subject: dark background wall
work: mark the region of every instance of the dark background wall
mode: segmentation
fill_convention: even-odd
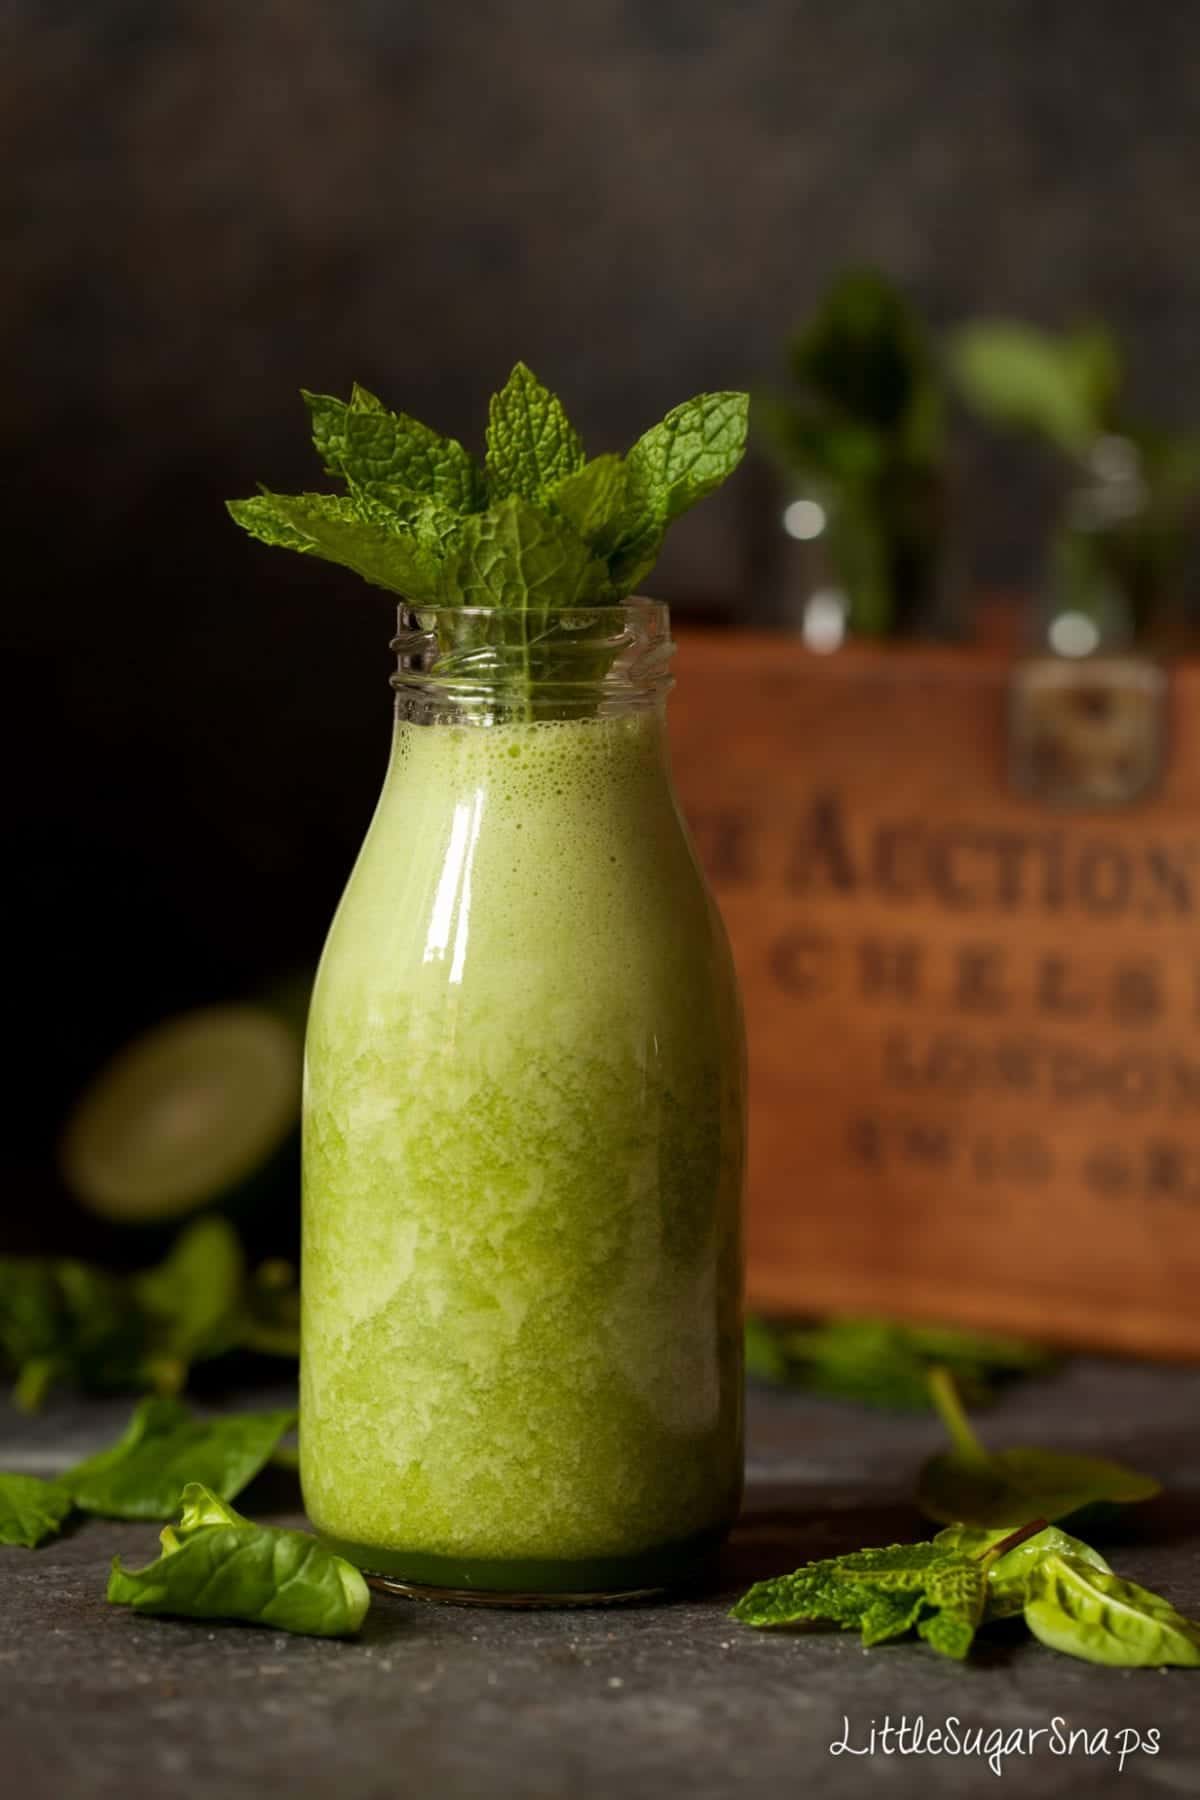
[[[382,770],[388,726],[386,602],[314,566],[251,546],[223,518],[220,501],[265,477],[281,489],[313,480],[297,387],[344,389],[353,375],[446,430],[479,441],[486,393],[521,354],[564,394],[593,448],[619,446],[688,392],[770,378],[786,331],[846,261],[881,264],[942,322],[973,312],[1020,312],[1050,323],[1101,311],[1127,335],[1136,390],[1168,420],[1194,417],[1200,403],[1200,9],[1174,0],[742,0],[538,0],[510,6],[415,0],[9,0],[0,65],[0,130],[5,180],[4,381],[9,763],[10,1014],[22,1081],[10,1126],[33,1167],[73,1086],[113,1042],[171,1006],[247,989],[271,969],[312,958],[366,822]],[[654,585],[678,605],[755,614],[757,554],[772,521],[762,482],[750,471],[679,531]],[[995,456],[975,462],[968,535],[980,580],[1017,582],[1030,573],[1035,498]]]

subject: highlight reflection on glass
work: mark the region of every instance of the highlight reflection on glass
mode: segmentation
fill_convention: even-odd
[[[471,800],[456,805],[444,864],[439,879],[424,948],[423,961],[427,963],[445,957],[454,931],[454,947],[449,980],[453,983],[461,983],[468,940],[471,893],[471,863],[478,837],[483,812],[484,794],[477,790]]]

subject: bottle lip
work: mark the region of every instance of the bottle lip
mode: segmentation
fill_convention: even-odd
[[[399,665],[391,679],[400,713],[418,722],[462,721],[488,723],[510,718],[548,719],[596,716],[660,706],[673,683],[669,670],[673,649],[667,604],[638,596],[620,602],[565,606],[399,606],[397,635],[391,641]]]

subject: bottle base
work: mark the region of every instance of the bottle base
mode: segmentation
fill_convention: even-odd
[[[363,1570],[368,1586],[378,1591],[427,1603],[499,1609],[528,1609],[600,1607],[634,1604],[664,1597],[671,1590],[665,1586],[644,1587],[613,1591],[560,1592],[556,1591],[525,1592],[443,1587],[404,1580]]]
[[[708,1572],[729,1528],[724,1524],[689,1538],[625,1556],[578,1559],[477,1559],[379,1547],[341,1539],[317,1529],[321,1543],[359,1568],[373,1589],[434,1603],[522,1609],[621,1605],[659,1598],[672,1591],[696,1585]]]

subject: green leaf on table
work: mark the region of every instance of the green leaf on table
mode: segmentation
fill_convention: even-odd
[[[297,1423],[294,1409],[199,1418],[175,1398],[150,1398],[136,1408],[126,1432],[116,1445],[82,1462],[61,1478],[80,1510],[108,1517],[130,1519],[166,1519],[178,1510],[183,1489],[196,1480],[225,1499],[233,1499],[266,1464],[279,1442]]]
[[[1056,1554],[1041,1559],[1028,1578],[1024,1615],[1032,1633],[1048,1647],[1084,1660],[1116,1667],[1200,1666],[1200,1621],[1188,1619],[1160,1595],[1075,1557]]]
[[[857,1625],[870,1601],[884,1593],[921,1595],[929,1565],[945,1560],[945,1553],[924,1542],[917,1545],[894,1545],[853,1553],[854,1569],[847,1568],[852,1558],[821,1559],[809,1563],[791,1573],[757,1582],[734,1606],[730,1615],[739,1622],[759,1628],[777,1628],[817,1622],[833,1622],[846,1626]]]
[[[494,501],[517,495],[529,501],[538,501],[566,477],[582,467],[586,459],[581,440],[568,419],[560,400],[544,386],[524,363],[517,362],[504,387],[490,398],[485,467],[489,498]]]
[[[19,1473],[0,1473],[0,1544],[32,1548],[59,1534],[74,1506],[69,1490],[58,1483]]]
[[[854,1623],[858,1623],[862,1645],[867,1648],[902,1637],[916,1626],[925,1611],[925,1598],[923,1588],[881,1589],[867,1601]]]
[[[948,1366],[962,1390],[975,1404],[990,1400],[998,1383],[1051,1368],[1054,1358],[1041,1347],[1015,1338],[948,1327],[919,1325],[869,1316],[847,1316],[801,1325],[778,1325],[756,1318],[747,1319],[747,1368],[759,1378],[836,1398],[890,1410],[917,1411],[933,1409],[927,1377],[935,1362]]]
[[[962,1549],[946,1534],[936,1541],[868,1549],[806,1565],[790,1574],[757,1583],[732,1609],[732,1618],[761,1629],[831,1622],[843,1629],[858,1628],[865,1647],[901,1637],[913,1629],[938,1653],[959,1660],[967,1656],[979,1627],[989,1615],[989,1575],[993,1564],[1035,1536],[1043,1522],[1036,1520],[982,1542],[964,1536]]]
[[[1130,1503],[1150,1498],[1161,1490],[1157,1480],[1106,1459],[1031,1448],[1019,1448],[987,1453],[970,1426],[951,1378],[944,1369],[934,1369],[929,1378],[931,1394],[951,1438],[953,1448],[928,1460],[920,1472],[917,1499],[923,1514],[936,1521],[994,1528],[1009,1525],[1012,1519],[1038,1516],[1052,1523],[1096,1502]]]
[[[990,1563],[988,1570],[988,1590],[985,1616],[989,1619],[1015,1615],[1024,1609],[1028,1576],[1047,1555],[1060,1554],[1072,1557],[1102,1571],[1109,1571],[1109,1565],[1099,1552],[1081,1540],[1052,1525],[1035,1533]],[[982,1556],[1012,1533],[1011,1525],[991,1529],[955,1524],[937,1533],[932,1542],[943,1549],[963,1555]]]
[[[864,1645],[869,1646],[901,1636],[914,1626],[938,1653],[958,1658],[965,1656],[983,1614],[987,1572],[981,1561],[942,1550],[930,1542],[874,1548],[812,1563],[793,1573],[756,1584],[734,1607],[731,1615],[740,1622],[759,1628],[791,1627],[799,1624],[832,1623],[844,1629],[859,1628]]]
[[[189,1482],[181,1495],[182,1520],[161,1533],[162,1554],[144,1569],[128,1570],[115,1558],[107,1589],[108,1600],[143,1613],[239,1621],[302,1634],[329,1637],[349,1636],[358,1630],[369,1607],[370,1593],[360,1572],[303,1532],[259,1525],[242,1517],[202,1484]]]
[[[940,1654],[962,1660],[968,1653],[984,1614],[987,1595],[987,1568],[982,1560],[954,1555],[940,1564],[932,1564],[927,1573],[923,1596],[926,1613],[917,1624],[918,1633]]]

